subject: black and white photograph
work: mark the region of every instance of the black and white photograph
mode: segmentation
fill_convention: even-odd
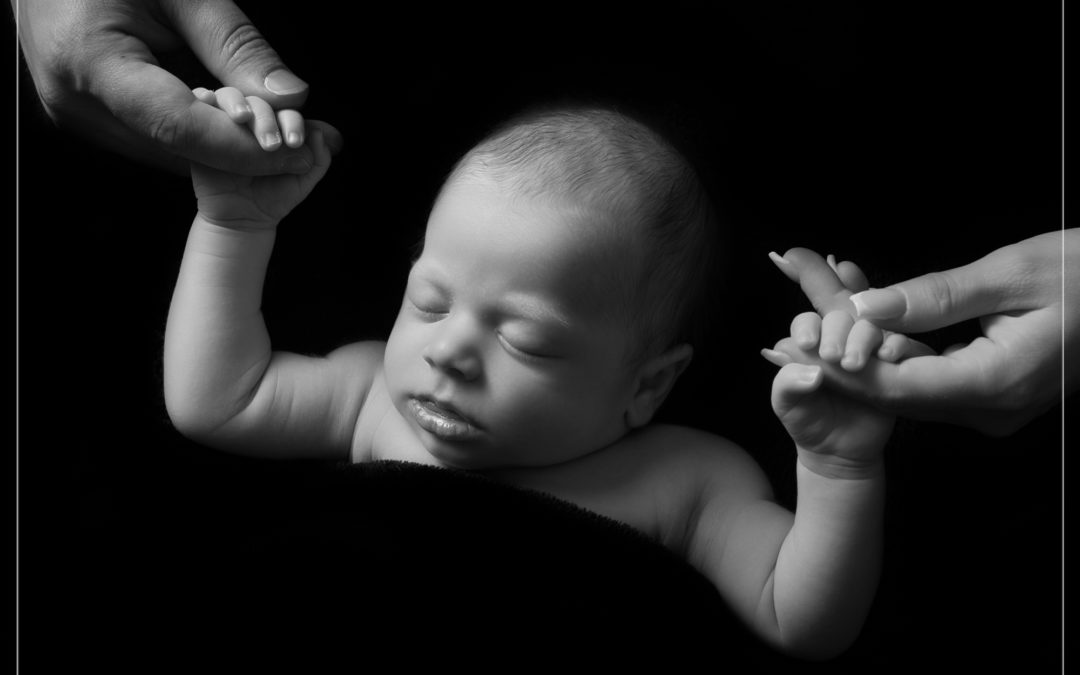
[[[773,673],[1064,672],[1067,450],[1080,375],[1080,234],[1065,211],[1065,4],[736,2],[411,4],[208,0],[12,0],[7,29],[15,107],[13,214],[16,672],[322,672],[423,669]]]

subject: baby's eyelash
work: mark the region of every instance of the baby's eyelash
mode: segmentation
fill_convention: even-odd
[[[409,299],[408,303],[415,312],[428,319],[436,320],[444,317],[448,314],[447,310],[427,308],[421,306]]]
[[[501,344],[514,355],[528,361],[542,361],[550,358],[548,356],[527,351],[515,346],[500,333],[496,333]]]

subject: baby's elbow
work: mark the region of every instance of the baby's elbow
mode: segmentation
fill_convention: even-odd
[[[215,445],[214,440],[232,416],[221,402],[203,392],[184,386],[183,381],[165,379],[164,401],[167,414],[174,428],[182,435],[190,440],[205,445]]]
[[[165,398],[165,405],[168,416],[174,428],[184,437],[201,444],[207,444],[220,424],[209,415],[206,410],[193,403],[189,397],[169,393],[167,388]]]
[[[839,630],[834,629],[822,631],[810,631],[797,635],[787,635],[781,634],[778,647],[785,655],[805,661],[812,662],[824,662],[837,658],[851,648],[858,636],[859,631]]]

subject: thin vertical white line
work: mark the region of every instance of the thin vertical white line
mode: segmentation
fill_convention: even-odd
[[[20,475],[20,408],[19,391],[20,373],[19,369],[20,341],[19,328],[20,304],[20,274],[19,261],[20,239],[20,188],[19,165],[20,147],[19,143],[20,117],[19,113],[21,81],[20,60],[20,41],[19,10],[22,0],[16,0],[13,6],[15,27],[14,54],[15,81],[15,165],[14,169],[15,185],[15,253],[14,257],[15,283],[15,334],[14,338],[15,350],[14,378],[15,382],[15,554],[15,668],[16,675],[20,672],[21,642],[20,621],[20,590],[21,570],[20,565],[21,513],[20,508],[21,500],[19,479]]]
[[[1066,374],[1067,359],[1065,337],[1066,313],[1071,310],[1066,294],[1065,235],[1066,226],[1065,211],[1065,55],[1065,5],[1061,1],[1060,51],[1060,140],[1060,211],[1062,234],[1061,263],[1062,267],[1062,324],[1061,333],[1062,347],[1061,394],[1062,398],[1061,415],[1061,477],[1061,593],[1060,616],[1061,672],[1065,673],[1065,606],[1066,588],[1065,571],[1066,567],[1065,538],[1065,469],[1065,435],[1066,429],[1065,418]]]

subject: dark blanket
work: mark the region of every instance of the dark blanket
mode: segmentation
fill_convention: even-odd
[[[476,475],[409,464],[382,462],[348,467],[260,464],[261,472],[242,472],[240,482],[228,474],[203,475],[190,485],[196,492],[173,496],[190,506],[172,508],[173,515],[145,532],[127,532],[105,543],[107,564],[92,572],[96,583],[79,586],[82,635],[95,635],[84,648],[136,669],[163,658],[191,663],[233,664],[245,670],[300,656],[306,664],[363,662],[373,654],[390,655],[401,666],[418,660],[471,665],[593,659],[610,664],[657,657],[670,665],[699,663],[702,657],[737,667],[737,672],[771,672],[800,665],[769,652],[735,620],[710,584],[679,558],[625,526],[550,497],[506,486]]]

